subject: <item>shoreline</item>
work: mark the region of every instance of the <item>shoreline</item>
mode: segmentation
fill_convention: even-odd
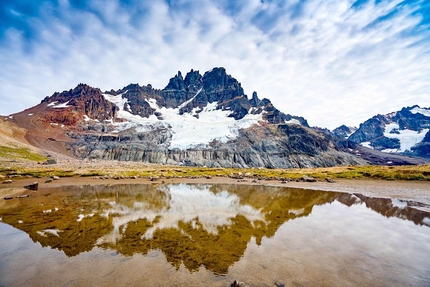
[[[315,190],[337,192],[348,193],[352,194],[357,193],[372,197],[417,201],[426,204],[430,204],[430,182],[426,181],[417,181],[369,179],[336,179],[332,183],[324,181],[310,182],[298,182],[294,181],[282,182],[280,180],[268,179],[255,180],[251,178],[239,179],[221,176],[209,178],[202,177],[192,178],[161,178],[153,179],[145,177],[117,179],[111,178],[104,179],[100,177],[86,177],[74,176],[72,177],[62,177],[58,180],[54,180],[48,183],[44,183],[49,177],[37,178],[24,178],[14,179],[12,183],[4,184],[0,184],[0,200],[5,200],[2,198],[11,196],[15,197],[21,195],[37,192],[25,189],[24,186],[38,181],[40,191],[41,190],[58,187],[75,185],[79,186],[90,185],[106,185],[129,184],[177,184],[181,183],[188,184],[221,184],[242,185],[257,186],[261,185],[266,186],[293,188],[297,188],[305,190]]]

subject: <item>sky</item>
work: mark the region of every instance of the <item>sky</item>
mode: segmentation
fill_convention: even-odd
[[[430,0],[399,1],[377,0],[287,0],[283,1],[255,0],[216,1],[202,0],[109,0],[61,0],[53,1],[31,0],[0,0],[0,115],[8,115],[36,105],[45,97],[74,87],[81,82],[103,90],[120,89],[131,83],[148,84],[161,90],[179,70],[184,75],[192,69],[199,70],[201,74],[215,67],[225,67],[228,73],[239,81],[249,98],[255,90],[260,98],[268,98],[282,112],[305,117],[310,125],[333,129],[342,124],[355,126],[377,114],[384,114],[417,104],[422,107],[430,107]]]

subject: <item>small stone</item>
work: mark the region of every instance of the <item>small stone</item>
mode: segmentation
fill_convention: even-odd
[[[312,177],[304,175],[303,175],[301,179],[302,181],[307,182],[316,182],[316,179]]]
[[[51,178],[47,178],[49,179],[46,179],[45,183],[49,183],[53,181],[53,179]]]
[[[55,180],[59,180],[61,178],[57,176],[53,176],[52,179]]]
[[[10,184],[14,182],[11,180],[5,180],[4,179],[3,184]]]

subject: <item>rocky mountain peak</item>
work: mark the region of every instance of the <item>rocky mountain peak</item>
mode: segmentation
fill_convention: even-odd
[[[183,90],[185,89],[185,85],[184,80],[180,71],[178,71],[177,75],[170,79],[168,84],[165,88],[165,90],[173,89],[174,90]]]
[[[191,71],[187,73],[184,82],[185,85],[189,90],[196,91],[201,88],[202,84],[202,75],[198,72],[200,71],[194,71],[192,68]]]
[[[260,100],[258,97],[257,92],[254,91],[252,95],[252,97],[250,101],[251,106],[253,107],[257,107],[259,106],[261,101]]]
[[[355,127],[349,127],[345,125],[342,125],[336,128],[332,131],[334,135],[340,138],[347,138],[357,130],[357,128]]]
[[[52,112],[45,115],[47,122],[59,123],[69,125],[74,125],[87,117],[101,121],[114,118],[118,109],[115,105],[105,99],[100,89],[91,87],[90,85],[80,83],[74,88],[67,91],[57,92],[41,101],[41,105],[47,104],[47,109],[48,107]]]

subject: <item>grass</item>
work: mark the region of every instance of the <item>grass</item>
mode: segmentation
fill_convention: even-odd
[[[46,157],[36,153],[30,151],[29,149],[25,148],[16,148],[12,147],[0,146],[0,158],[3,158],[11,160],[23,160],[21,159],[27,160],[39,162],[40,161],[44,161],[48,159]]]
[[[395,180],[415,180],[430,181],[430,165],[406,166],[355,166],[301,169],[281,169],[247,168],[242,169],[236,168],[215,168],[193,167],[162,166],[141,168],[143,167],[126,167],[120,168],[116,167],[108,168],[76,169],[78,170],[63,169],[53,166],[41,166],[43,165],[31,168],[22,167],[6,168],[0,168],[0,175],[6,176],[18,176],[41,177],[58,176],[62,177],[75,176],[112,176],[129,177],[133,176],[144,177],[185,178],[214,176],[227,176],[283,180],[281,179],[298,179],[305,175],[313,177],[319,180],[323,180],[327,178],[336,179],[372,179]]]

